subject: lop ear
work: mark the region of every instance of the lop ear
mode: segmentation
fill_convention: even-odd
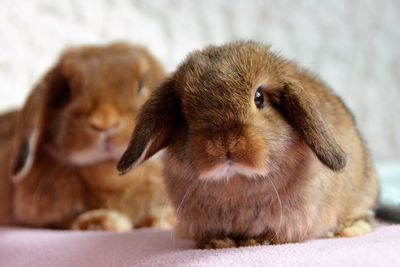
[[[346,155],[342,149],[335,140],[329,128],[310,95],[304,89],[299,81],[291,79],[285,79],[285,86],[279,90],[278,95],[279,107],[293,127],[298,130],[305,142],[311,149],[322,163],[332,170],[337,171],[345,167],[346,163]]]
[[[182,118],[179,98],[176,93],[174,82],[171,80],[166,80],[163,84],[154,91],[142,107],[138,117],[137,123],[132,135],[130,143],[127,149],[121,158],[117,166],[118,170],[121,175],[127,172],[131,169],[137,166],[168,145],[171,137],[175,129]]]
[[[56,66],[49,71],[33,90],[29,96],[17,118],[16,134],[14,144],[11,162],[11,177],[14,182],[19,182],[29,173],[34,163],[38,148],[43,141],[46,128],[50,113],[53,110],[62,108],[69,100],[71,92],[68,79],[63,74],[59,66]]]

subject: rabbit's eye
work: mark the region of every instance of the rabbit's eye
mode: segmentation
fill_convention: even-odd
[[[264,92],[265,88],[264,86],[259,86],[255,94],[254,101],[258,109],[262,109],[264,106],[264,95],[263,90]]]
[[[63,108],[71,101],[72,97],[72,91],[70,82],[67,78],[60,76],[55,82],[54,89],[52,89],[50,97],[50,106],[55,109],[61,109]]]

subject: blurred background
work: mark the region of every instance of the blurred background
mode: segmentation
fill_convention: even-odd
[[[34,83],[56,60],[61,50],[70,45],[105,43],[118,40],[126,40],[146,45],[171,72],[188,52],[212,43],[219,44],[238,39],[252,39],[272,45],[273,50],[277,51],[319,74],[344,100],[355,114],[360,129],[368,143],[376,160],[387,167],[381,170],[392,173],[397,168],[400,157],[400,64],[400,0],[339,0],[331,1],[305,0],[297,1],[281,0],[277,1],[219,0],[186,1],[180,0],[106,0],[102,1],[60,0],[25,1],[19,0],[1,0],[0,8],[0,111],[20,106]]]

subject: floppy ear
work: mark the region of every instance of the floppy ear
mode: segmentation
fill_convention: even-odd
[[[62,74],[59,65],[50,70],[36,86],[28,97],[27,101],[18,116],[16,132],[11,162],[11,176],[14,182],[19,182],[29,173],[34,163],[38,148],[43,141],[48,119],[50,111],[61,108],[69,101],[70,95],[70,88],[68,79]]]
[[[323,164],[335,171],[339,170],[345,167],[346,163],[346,156],[344,152],[335,140],[331,132],[314,102],[311,97],[297,80],[289,79],[285,79],[285,85],[279,92],[279,107],[293,127],[299,131],[300,134],[307,144]]]
[[[131,169],[137,166],[168,145],[171,137],[175,129],[182,117],[179,98],[176,93],[174,82],[171,80],[167,80],[151,94],[150,98],[144,104],[138,116],[137,123],[135,128],[129,145],[119,162],[117,167],[120,174],[124,174]]]

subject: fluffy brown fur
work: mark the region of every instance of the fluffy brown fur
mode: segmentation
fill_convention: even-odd
[[[74,229],[94,229],[125,230],[133,226],[159,226],[168,223],[168,219],[161,221],[161,212],[166,204],[165,190],[161,177],[161,163],[157,161],[150,162],[125,177],[119,177],[115,165],[129,141],[139,108],[148,98],[151,92],[164,76],[164,70],[154,57],[144,48],[121,43],[117,43],[106,46],[87,46],[68,49],[62,55],[57,63],[34,88],[21,111],[3,115],[0,119],[0,184],[0,222],[5,223],[41,227],[69,228],[72,224]]]
[[[221,46],[211,46],[203,50],[192,53],[173,75],[158,88],[143,107],[129,147],[117,166],[122,173],[141,163],[163,147],[167,147],[167,154],[165,171],[167,188],[178,218],[178,232],[194,239],[200,248],[219,248],[274,243],[300,242],[307,239],[331,236],[356,236],[370,231],[372,227],[372,217],[378,197],[378,182],[368,151],[357,130],[352,115],[340,99],[320,80],[294,63],[271,52],[268,47],[252,42],[237,42]],[[257,89],[265,99],[264,107],[258,109],[254,101]]]

